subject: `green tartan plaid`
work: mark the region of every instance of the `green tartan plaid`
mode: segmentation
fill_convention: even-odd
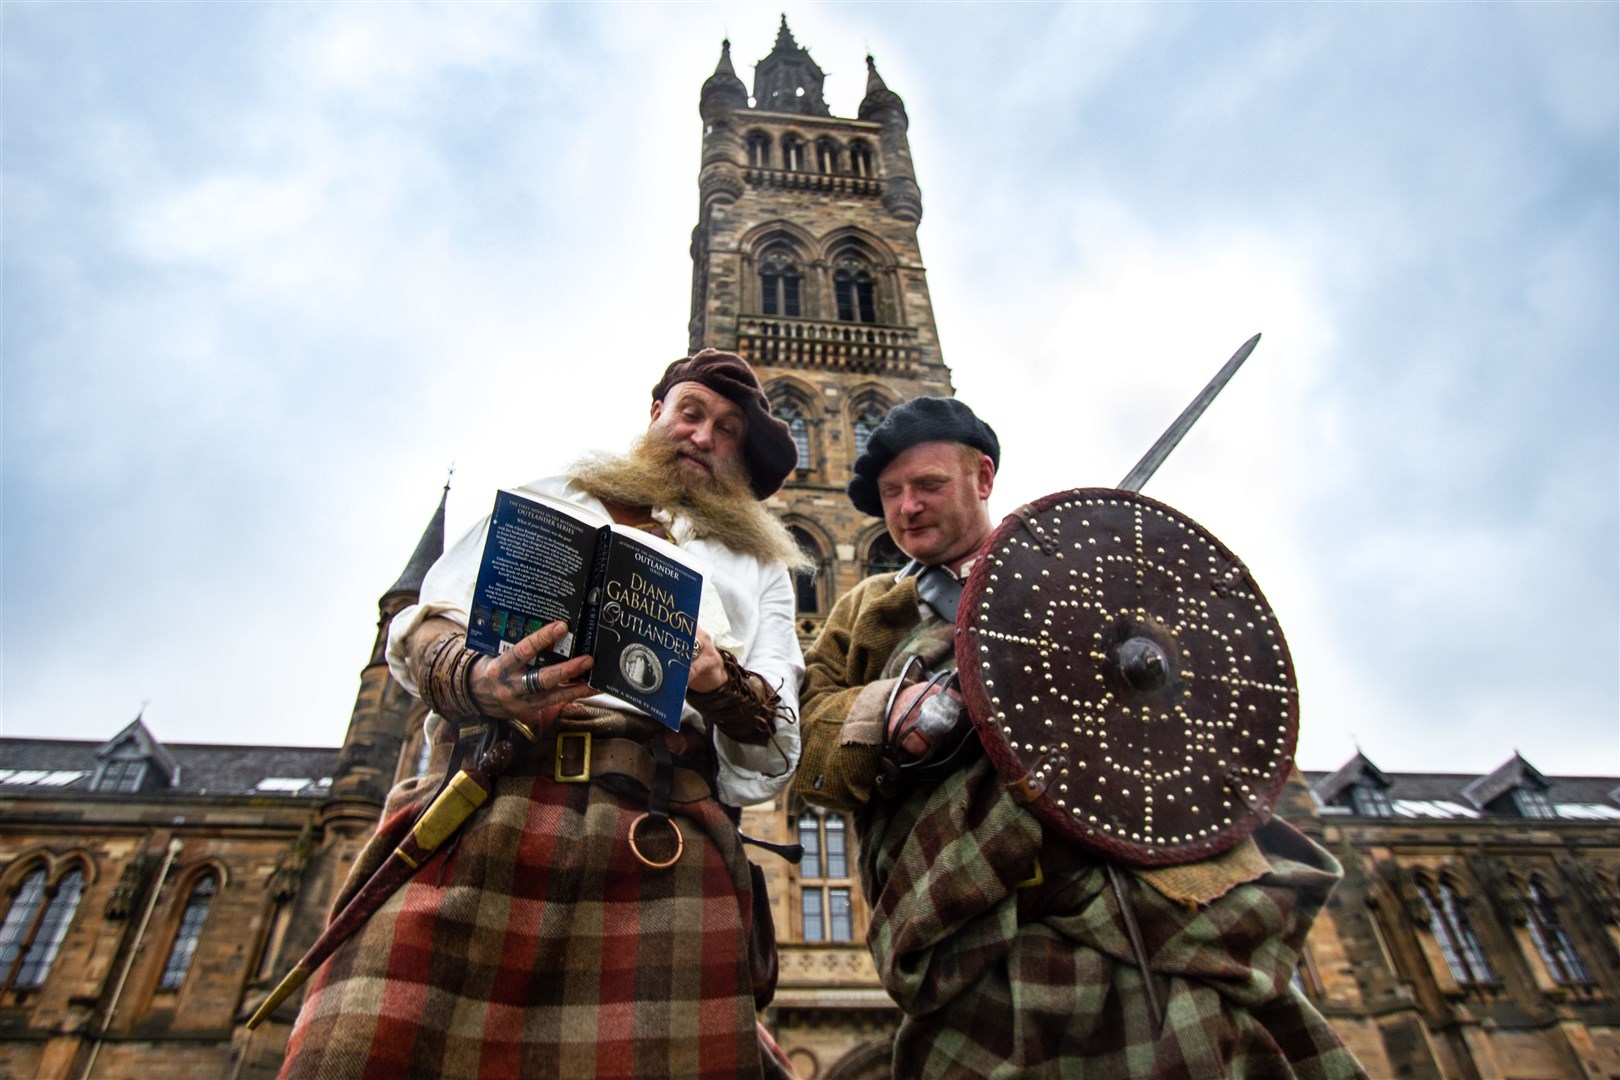
[[[1341,872],[1330,855],[1286,824],[1273,820],[1255,835],[1271,871],[1201,907],[1182,906],[1129,874],[1130,891],[1166,1018],[1155,1032],[1143,984],[1105,866],[1071,850],[1044,849],[1038,821],[1009,797],[983,758],[935,787],[894,803],[872,802],[862,815],[861,877],[874,912],[869,942],[884,986],[906,1014],[894,1043],[896,1077],[1228,1078],[1346,1078],[1366,1075],[1323,1018],[1290,983],[1304,938]],[[1045,879],[1039,886],[1021,888],[1040,856]]]

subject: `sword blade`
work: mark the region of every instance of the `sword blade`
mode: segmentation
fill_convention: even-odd
[[[1139,492],[1215,398],[1258,344],[1261,334],[1257,333],[1240,347],[1116,487],[1121,490]]]

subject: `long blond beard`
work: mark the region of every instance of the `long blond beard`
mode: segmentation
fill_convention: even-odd
[[[754,497],[746,475],[738,461],[713,462],[714,472],[702,475],[679,463],[682,447],[658,428],[649,428],[622,456],[600,453],[587,456],[570,467],[569,474],[586,492],[605,502],[631,507],[659,508],[682,514],[691,519],[696,534],[716,541],[731,550],[767,562],[783,562],[792,573],[814,570],[814,563],[801,550],[784,525]]]

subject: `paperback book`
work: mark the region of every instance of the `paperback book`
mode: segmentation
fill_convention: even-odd
[[[487,655],[501,655],[529,634],[556,620],[567,622],[570,631],[542,660],[543,665],[589,654],[595,661],[587,679],[592,687],[637,707],[673,729],[678,728],[694,651],[702,575],[688,554],[657,536],[616,523],[587,508],[534,492],[498,491],[471,605],[468,646]]]

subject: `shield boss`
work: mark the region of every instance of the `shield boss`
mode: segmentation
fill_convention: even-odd
[[[1292,766],[1298,727],[1298,700],[1293,668],[1280,626],[1246,567],[1210,533],[1172,508],[1136,493],[1110,489],[1078,489],[1048,495],[1006,517],[971,572],[958,610],[956,650],[959,678],[980,741],[1009,791],[1055,832],[1094,854],[1137,867],[1171,865],[1207,858],[1232,848],[1269,817]]]

